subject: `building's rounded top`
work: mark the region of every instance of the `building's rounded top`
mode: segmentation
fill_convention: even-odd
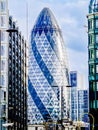
[[[40,13],[39,17],[38,17],[33,29],[33,30],[37,29],[48,28],[53,28],[51,29],[55,28],[58,29],[59,27],[55,18],[50,9],[45,7]]]
[[[98,0],[90,0],[89,9],[89,13],[93,13],[98,12]]]

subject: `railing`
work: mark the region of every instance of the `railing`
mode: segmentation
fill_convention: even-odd
[[[93,121],[92,126],[92,130],[94,130],[94,126],[95,120],[94,116],[90,113],[84,113],[81,115],[82,119],[84,115],[88,115],[91,116]],[[78,126],[79,126],[79,130],[80,130],[81,122],[80,122]]]

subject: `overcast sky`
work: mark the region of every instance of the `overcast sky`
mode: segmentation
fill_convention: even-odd
[[[49,7],[53,13],[62,31],[63,36],[67,50],[69,62],[69,66],[70,70],[77,71],[82,74],[83,74],[86,81],[86,87],[88,84],[87,85],[88,75],[88,70],[87,72],[88,66],[87,67],[88,63],[87,55],[88,57],[87,46],[88,46],[87,39],[87,28],[83,27],[86,25],[87,27],[87,19],[86,17],[88,13],[88,8],[89,0],[8,0],[9,10],[9,14],[13,16],[13,18],[17,20],[19,26],[21,31],[22,31],[22,34],[26,36],[27,20],[26,21],[27,4],[28,2],[28,27],[29,25],[28,31],[29,37],[31,32],[31,31],[36,20],[41,10],[45,7]]]

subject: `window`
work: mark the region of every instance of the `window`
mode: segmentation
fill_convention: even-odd
[[[98,99],[97,101],[97,109],[98,107]]]
[[[4,100],[6,100],[6,92],[4,92]]]
[[[5,61],[3,60],[1,60],[1,67],[0,67],[3,72],[5,69]]]
[[[6,10],[6,1],[1,1],[0,4],[0,10],[1,12],[5,12]]]
[[[5,55],[5,46],[3,45],[1,45],[1,50],[0,55],[3,56]]]
[[[94,50],[90,50],[89,55],[89,57],[90,59],[94,58]]]
[[[3,86],[5,85],[5,80],[4,75],[1,75],[0,78],[0,85]]]
[[[93,100],[93,108],[95,108],[95,100]]]
[[[98,91],[98,80],[96,83],[96,91]]]
[[[96,58],[98,58],[98,50],[96,50]]]
[[[4,41],[5,39],[5,32],[1,31],[1,41]]]
[[[96,66],[96,73],[98,73],[98,63]]]
[[[90,65],[90,74],[94,74],[94,65]]]
[[[94,42],[94,35],[92,34],[93,35],[89,35],[89,44],[93,44]]]
[[[6,18],[5,20],[6,17],[5,16],[1,16],[0,19],[1,27],[4,27],[6,23]]]
[[[95,82],[91,82],[90,85],[91,90],[90,91],[92,91],[92,90],[95,91]]]
[[[96,43],[98,43],[98,34],[96,34],[95,39]]]
[[[96,19],[95,22],[95,27],[98,28],[98,19]]]
[[[93,19],[92,19],[88,21],[88,25],[89,29],[93,29],[94,25],[94,23]]]

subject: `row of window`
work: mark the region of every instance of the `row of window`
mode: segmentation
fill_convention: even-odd
[[[90,34],[88,38],[89,38],[88,41],[89,39],[89,44],[91,44],[98,43],[98,34]]]
[[[1,35],[0,33],[1,37],[1,42],[4,42],[6,39],[6,32],[5,31],[1,31]]]
[[[91,49],[90,51],[89,49],[89,59],[91,59],[98,58],[98,50]]]
[[[4,1],[0,1],[0,12],[6,12],[6,0],[2,0]]]
[[[98,64],[94,65],[95,64],[91,64],[90,66],[89,64],[89,74],[95,74],[95,72],[98,73]]]
[[[5,70],[6,60],[2,60],[1,58],[0,70],[3,71]]]
[[[98,81],[94,82],[91,82],[90,85],[91,90],[96,91],[98,91]]]
[[[0,18],[0,26],[2,27],[6,27],[6,15],[1,15]]]
[[[0,86],[5,86],[5,77],[6,79],[5,75],[0,75]]]
[[[2,56],[4,56],[6,51],[6,46],[5,45],[1,45],[1,49],[0,54]]]
[[[98,100],[94,100],[90,102],[91,108],[98,108]]]
[[[94,19],[91,19],[88,21],[88,29],[94,29],[94,26],[95,26],[95,28],[98,28],[98,19],[95,19],[95,20]],[[94,22],[96,22],[94,23]],[[95,25],[94,25],[95,24]]]

